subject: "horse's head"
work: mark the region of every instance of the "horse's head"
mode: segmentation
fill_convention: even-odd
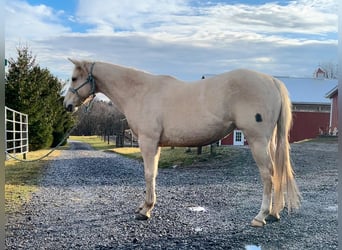
[[[64,105],[67,110],[71,112],[77,107],[83,103],[88,97],[93,97],[95,94],[95,80],[93,76],[93,68],[95,63],[91,63],[82,61],[82,62],[75,60],[69,59],[75,66],[72,76],[71,80],[71,84],[69,89],[64,99]]]

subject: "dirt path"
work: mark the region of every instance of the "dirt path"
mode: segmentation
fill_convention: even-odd
[[[258,172],[249,150],[245,148],[234,148],[231,155],[212,164],[202,163],[196,166],[160,169],[157,184],[158,201],[151,220],[139,221],[134,220],[134,209],[143,198],[144,185],[143,170],[141,163],[113,154],[90,150],[87,146],[73,142],[71,150],[65,150],[59,158],[51,162],[41,183],[40,191],[34,194],[32,201],[25,206],[21,212],[8,217],[6,245],[8,249],[297,249],[337,249],[337,185],[338,181],[337,166],[337,143],[305,143],[292,145],[292,155],[298,184],[303,197],[302,207],[297,213],[289,215],[284,211],[280,222],[267,224],[264,228],[252,228],[249,223],[259,210],[262,189]]]

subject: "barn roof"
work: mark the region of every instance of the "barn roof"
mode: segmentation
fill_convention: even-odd
[[[335,87],[328,92],[326,93],[325,97],[328,98],[333,98],[334,95],[338,93],[338,86],[336,85]]]
[[[327,99],[326,94],[328,91],[332,89],[337,85],[338,81],[337,79],[325,79],[307,78],[285,77],[275,77],[282,81],[283,81],[287,88],[292,102],[296,102],[319,103],[330,103],[329,99]]]

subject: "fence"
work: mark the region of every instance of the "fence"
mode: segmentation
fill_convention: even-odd
[[[26,154],[29,150],[28,143],[28,115],[19,112],[5,106],[5,123],[6,145],[6,152],[13,154],[23,154],[23,158],[26,159]]]

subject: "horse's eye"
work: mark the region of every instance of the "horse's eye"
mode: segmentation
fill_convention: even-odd
[[[76,81],[78,79],[76,77],[72,77],[72,82]]]

